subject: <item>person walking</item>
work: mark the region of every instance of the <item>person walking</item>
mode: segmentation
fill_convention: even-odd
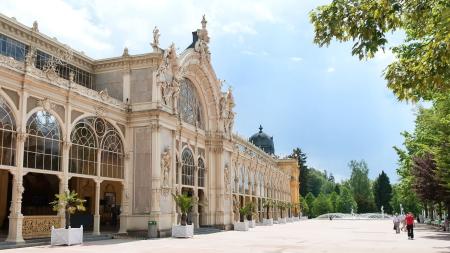
[[[394,230],[396,230],[396,234],[399,234],[400,232],[400,218],[398,214],[396,213],[394,216],[393,220],[394,226]]]
[[[414,238],[413,228],[414,226],[414,216],[410,211],[406,216],[405,221],[408,233],[408,239],[413,240]]]

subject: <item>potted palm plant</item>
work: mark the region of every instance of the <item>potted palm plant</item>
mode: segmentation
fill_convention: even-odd
[[[81,244],[83,241],[83,225],[79,228],[71,228],[70,216],[78,211],[86,211],[84,204],[85,200],[78,198],[78,194],[74,191],[66,191],[60,194],[55,194],[55,200],[49,203],[52,207],[54,211],[64,211],[65,215],[65,221],[66,225],[65,228],[56,228],[52,227],[51,232],[51,245],[66,245]]]
[[[246,220],[247,214],[248,216],[251,212],[249,205],[248,204],[243,207],[239,208],[239,214],[240,220],[234,224],[234,230],[239,231],[248,231],[249,227],[248,221]]]
[[[283,217],[283,214],[286,208],[286,203],[281,201],[277,203],[279,204],[277,205],[280,211],[280,217],[278,218],[278,222],[279,224],[283,224],[286,223],[286,219],[287,218]]]
[[[273,218],[271,218],[270,213],[270,208],[273,207],[273,201],[269,199],[265,199],[263,203],[263,208],[267,209],[266,210],[266,218],[263,218],[263,225],[267,225],[269,226],[273,225]]]
[[[174,200],[181,213],[180,224],[178,225],[173,225],[172,228],[172,237],[181,238],[188,238],[193,237],[194,231],[194,224],[187,224],[187,215],[189,211],[190,211],[194,204],[194,200],[191,196],[190,198],[186,193],[181,194],[183,195],[173,195]]]
[[[247,219],[249,224],[249,228],[254,228],[256,226],[256,222],[254,218],[254,217],[256,214],[256,205],[252,202],[251,202],[247,204],[248,206],[249,211],[247,215]]]

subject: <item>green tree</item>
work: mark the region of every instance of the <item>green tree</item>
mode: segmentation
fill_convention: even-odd
[[[386,213],[392,213],[392,209],[390,205],[390,203],[392,196],[392,187],[389,178],[383,170],[380,175],[376,178],[373,184],[374,199],[377,207],[377,210],[381,210],[382,205],[383,206]]]
[[[354,213],[356,213],[358,208],[357,209],[357,204],[355,200],[353,198],[351,191],[348,187],[343,186],[342,188],[341,186],[341,192],[336,204],[336,211],[342,213],[351,213],[352,209]]]
[[[328,182],[324,172],[317,170],[313,168],[310,168],[308,173],[308,177],[307,181],[308,183],[307,188],[309,193],[310,192],[315,195],[313,196],[318,196],[321,191],[324,184]]]
[[[320,193],[313,203],[312,212],[315,217],[319,216],[319,215],[332,212],[332,205],[329,199],[324,194]]]
[[[405,213],[406,212],[411,212],[415,214],[416,215],[420,214],[423,207],[420,201],[420,200],[415,193],[407,186],[403,183],[398,183],[400,184],[393,185],[393,192],[391,201],[391,205],[393,209],[393,213],[400,213],[400,204],[402,204]]]
[[[332,207],[331,212],[337,212],[337,203],[339,200],[339,195],[335,192],[334,191],[332,192],[328,195],[329,201],[330,199],[331,207]]]
[[[306,195],[305,200],[305,201],[309,209],[308,217],[309,215],[309,217],[313,217],[312,208],[313,208],[313,204],[315,199],[314,195],[310,192]]]
[[[356,55],[361,59],[373,58],[379,50],[384,50],[388,43],[386,35],[390,31],[403,30],[406,36],[402,44],[392,48],[395,59],[385,70],[384,75],[388,86],[400,100],[409,100],[430,99],[435,94],[448,92],[450,85],[450,35],[450,2],[446,0],[410,0],[406,1],[400,0],[333,0],[330,4],[318,7],[310,13],[310,20],[314,26],[315,34],[314,42],[320,46],[328,46],[333,39],[342,42],[353,41],[352,55]]]
[[[297,160],[299,168],[299,182],[300,186],[299,187],[300,195],[302,196],[306,196],[307,192],[308,180],[308,167],[306,163],[307,163],[307,154],[303,153],[301,149],[297,147],[293,150],[292,154],[287,157],[292,158],[293,158]]]
[[[375,211],[375,206],[370,180],[368,177],[369,170],[367,164],[364,160],[358,161],[353,160],[349,162],[349,167],[351,170],[351,176],[349,181],[353,195],[354,200],[357,202],[358,209],[360,213],[365,213]]]
[[[304,198],[301,198],[300,201],[300,207],[301,211],[304,216],[310,216],[310,209],[308,205],[308,204]]]

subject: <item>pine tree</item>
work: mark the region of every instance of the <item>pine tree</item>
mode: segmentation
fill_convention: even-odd
[[[373,185],[374,196],[376,207],[377,205],[377,210],[381,210],[382,205],[385,213],[392,213],[392,208],[390,204],[390,203],[392,196],[392,187],[389,178],[383,170],[380,175],[376,178]]]
[[[287,157],[297,159],[300,172],[299,179],[300,188],[299,186],[300,195],[304,197],[308,192],[307,188],[308,186],[308,175],[309,170],[306,163],[307,162],[307,158],[306,154],[302,152],[303,151],[299,148],[295,148],[292,153],[292,154]]]

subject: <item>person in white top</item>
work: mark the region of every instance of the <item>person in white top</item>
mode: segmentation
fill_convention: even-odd
[[[400,232],[400,218],[397,213],[396,213],[393,218],[394,228],[395,231],[396,229],[396,233],[399,234]]]

